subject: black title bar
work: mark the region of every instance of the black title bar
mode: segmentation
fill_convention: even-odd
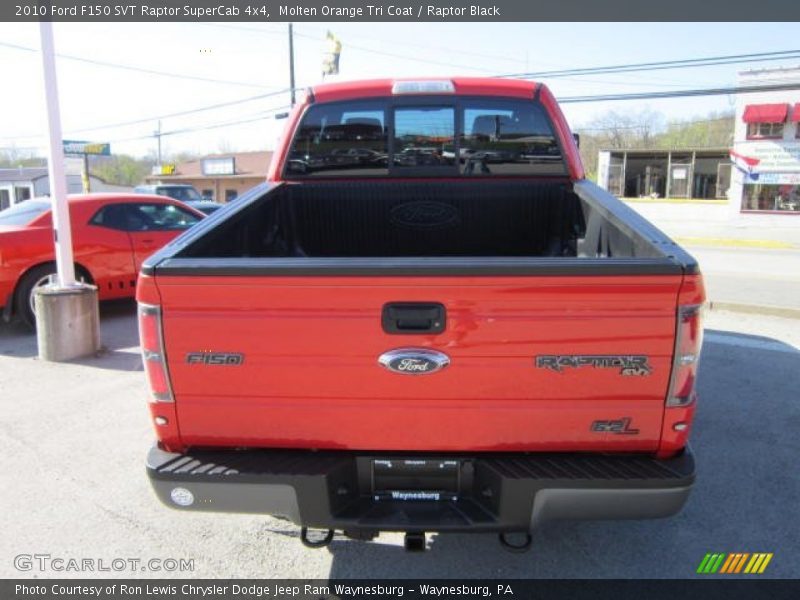
[[[56,0],[3,0],[0,4],[0,20],[14,22],[45,20],[63,22],[368,22],[408,22],[531,21],[535,22],[570,21],[638,21],[643,22],[676,21],[686,22],[709,21],[751,22],[754,17],[759,21],[800,21],[800,3],[783,0],[761,0],[755,5],[749,0],[669,0],[555,0],[429,0],[425,2],[402,0],[297,0],[290,2],[259,0]]]
[[[0,581],[0,596],[5,600],[82,600],[90,598],[97,600],[283,600],[392,600],[404,598],[415,600],[470,600],[488,598],[495,600],[674,600],[678,598],[712,600],[796,600],[800,592],[800,583],[796,580],[766,580],[756,576],[679,580],[475,580],[468,579],[426,580],[415,579],[389,580],[300,580],[296,579],[264,580],[155,579],[151,580],[99,579],[41,579]]]

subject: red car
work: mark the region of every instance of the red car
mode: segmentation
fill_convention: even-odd
[[[162,196],[133,194],[91,194],[69,196],[76,277],[97,286],[100,300],[134,296],[138,272],[144,259],[204,217],[202,213],[174,200]],[[33,303],[33,288],[46,282],[56,271],[50,201],[47,197],[25,201],[0,212],[0,303],[4,320],[16,315],[30,325],[34,325]]]

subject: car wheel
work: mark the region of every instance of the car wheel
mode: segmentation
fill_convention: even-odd
[[[47,284],[52,276],[56,275],[56,265],[52,264],[44,264],[36,267],[27,272],[20,281],[17,287],[15,298],[15,305],[16,311],[21,320],[30,327],[35,329],[36,325],[34,302],[34,292],[35,288]]]

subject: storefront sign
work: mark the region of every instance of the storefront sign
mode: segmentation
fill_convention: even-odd
[[[800,185],[800,173],[761,173],[756,180],[747,177],[744,182],[746,184],[753,185],[757,184],[770,185]]]
[[[176,164],[163,164],[159,165],[153,165],[151,174],[155,176],[165,175],[167,176],[175,174],[176,168]]]
[[[752,164],[753,170],[757,172],[771,171],[776,172],[800,172],[800,143],[792,142],[788,143],[772,142],[743,142],[736,144],[733,153],[742,157]]]
[[[64,154],[93,155],[97,155],[110,156],[110,143],[95,143],[84,141],[62,140]]]
[[[212,158],[201,160],[201,168],[203,175],[210,176],[214,176],[235,175],[235,162],[233,157],[229,157],[225,158]]]

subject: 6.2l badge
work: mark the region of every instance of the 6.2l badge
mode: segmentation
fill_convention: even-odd
[[[420,348],[402,348],[386,352],[378,358],[378,363],[391,371],[402,374],[411,375],[424,375],[436,372],[450,365],[450,358],[445,354],[435,350]]]

